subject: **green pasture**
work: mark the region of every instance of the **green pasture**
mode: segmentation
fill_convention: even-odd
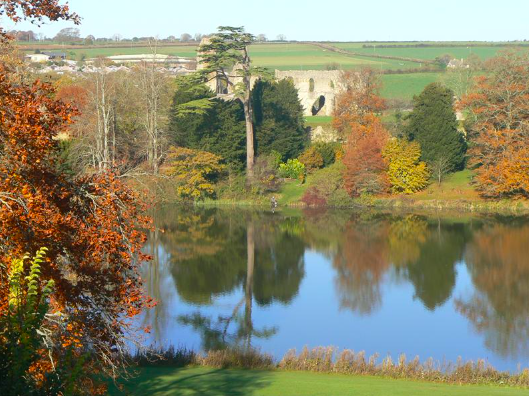
[[[457,59],[466,58],[472,54],[479,56],[482,60],[486,60],[495,56],[500,52],[512,48],[523,51],[528,51],[529,47],[522,47],[513,45],[512,47],[500,46],[477,46],[472,43],[464,43],[464,46],[451,46],[448,42],[446,46],[440,47],[408,48],[377,48],[377,45],[382,45],[385,43],[333,43],[338,48],[359,53],[390,56],[429,60],[432,60],[439,56],[448,54]],[[391,43],[398,45],[404,45],[407,43]],[[363,45],[368,45],[368,48],[364,48]]]
[[[429,84],[433,82],[440,81],[444,74],[440,72],[438,73],[423,73],[401,74],[388,74],[382,76],[383,85],[382,92],[382,96],[387,99],[394,99],[411,100],[414,95],[418,95]]]
[[[352,69],[364,67],[370,67],[383,70],[390,69],[404,69],[417,67],[417,63],[372,58],[361,56],[349,56],[334,52],[309,44],[298,44],[286,43],[284,44],[258,44],[250,46],[250,54],[255,65],[271,69],[286,70],[321,70],[326,69],[329,65],[334,64],[338,65],[341,69]]]

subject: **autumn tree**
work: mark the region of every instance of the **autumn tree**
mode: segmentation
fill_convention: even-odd
[[[135,194],[110,172],[72,177],[61,172],[58,163],[59,143],[56,136],[66,131],[77,113],[69,104],[55,99],[52,87],[37,81],[29,84],[17,76],[13,77],[8,65],[0,64],[0,323],[9,312],[10,286],[7,281],[17,265],[16,259],[37,252],[44,246],[48,248],[40,267],[39,281],[44,285],[54,282],[48,307],[58,318],[49,329],[49,342],[40,341],[38,362],[31,366],[26,374],[36,376],[40,387],[46,393],[46,380],[58,372],[55,362],[71,365],[66,372],[70,374],[75,368],[83,377],[71,391],[78,393],[100,392],[97,381],[88,377],[93,374],[102,379],[104,373],[115,377],[123,366],[127,338],[136,335],[131,319],[146,307],[147,299],[144,295],[137,265],[145,258],[141,252],[145,237],[136,227],[149,227],[142,214],[144,209],[139,203]],[[0,13],[16,20],[26,18],[37,23],[46,18],[53,20],[78,18],[55,0],[10,0],[1,2]],[[24,273],[31,274],[29,267]]]
[[[311,146],[301,154],[299,158],[298,158],[300,162],[304,164],[308,172],[321,168],[325,164],[322,156],[317,150],[314,146]]]
[[[223,94],[222,85],[231,87],[236,97],[241,100],[244,110],[246,130],[246,163],[248,180],[253,179],[253,170],[255,158],[255,139],[253,107],[251,97],[252,84],[251,79],[254,75],[263,74],[263,70],[252,67],[248,47],[256,40],[252,34],[245,32],[243,27],[220,26],[216,34],[208,38],[199,48],[201,72],[208,80],[215,79],[217,83],[217,94]]]
[[[166,133],[164,126],[167,122],[167,117],[170,103],[169,90],[169,83],[165,73],[160,71],[156,63],[157,49],[157,42],[150,42],[151,48],[151,55],[153,59],[151,62],[142,62],[136,70],[134,76],[138,84],[138,93],[137,97],[140,106],[141,122],[146,138],[146,157],[150,169],[154,174],[158,173],[159,167],[164,157],[164,153]]]
[[[385,171],[387,167],[382,155],[382,151],[390,135],[382,124],[376,114],[385,108],[385,102],[379,95],[381,84],[378,74],[371,69],[366,68],[359,72],[353,71],[343,72],[341,82],[342,91],[337,95],[333,119],[333,125],[344,137],[347,142],[343,161],[345,165],[344,182],[346,190],[353,196],[357,196],[363,193],[380,193],[387,190],[388,183]]]
[[[430,165],[443,156],[448,160],[450,172],[461,170],[464,166],[467,146],[464,136],[458,129],[458,123],[455,112],[453,91],[438,83],[432,83],[425,88],[422,93],[413,100],[414,109],[407,117],[408,124],[405,128],[405,134],[410,141],[415,141],[419,143],[422,151],[421,159]]]
[[[62,359],[61,354],[66,352],[60,345],[68,347],[73,355],[79,357],[87,353],[93,354],[98,370],[107,369],[114,375],[118,370],[120,355],[114,351],[124,350],[125,337],[133,330],[129,319],[140,312],[145,302],[137,269],[137,258],[144,240],[143,234],[135,229],[138,223],[143,224],[142,207],[138,206],[136,196],[109,172],[72,178],[61,173],[57,164],[58,142],[55,137],[66,129],[74,113],[69,106],[52,98],[53,92],[49,86],[37,82],[31,86],[11,86],[0,72],[0,90],[2,97],[0,112],[2,150],[0,154],[0,261],[0,268],[10,269],[12,257],[21,257],[26,252],[35,252],[42,246],[49,247],[47,258],[41,269],[43,281],[53,280],[55,284],[53,296],[53,311],[62,313],[63,322],[70,330],[64,333],[56,332],[55,344],[50,351],[54,359]],[[5,306],[7,295],[3,275],[0,279],[0,305]]]
[[[359,125],[363,125],[370,122],[372,118],[372,114],[376,114],[385,109],[386,104],[380,95],[382,84],[378,73],[369,68],[365,68],[359,71],[343,71],[340,82],[341,92],[337,95],[333,117],[332,125],[337,130],[346,138],[351,129]]]
[[[471,163],[477,170],[476,180],[480,191],[486,197],[516,196],[529,197],[529,56],[515,53],[505,53],[488,63],[488,74],[478,79],[476,90],[463,99],[462,105],[470,111],[470,122],[469,139],[471,143],[470,158]]]
[[[429,172],[424,162],[420,161],[421,151],[419,144],[416,142],[408,142],[404,140],[394,138],[389,141],[384,148],[382,154],[383,158],[387,161],[388,169],[387,174],[393,193],[401,193],[410,194],[423,189],[428,184],[429,176]]]
[[[177,192],[180,197],[190,199],[197,201],[214,195],[214,185],[215,181],[226,167],[222,163],[222,158],[211,153],[203,151],[190,149],[179,147],[172,147],[169,151],[164,172],[175,179],[177,186]]]
[[[382,154],[384,148],[389,138],[389,134],[380,121],[375,115],[364,116],[363,124],[353,124],[349,139],[343,159],[345,165],[344,176],[344,184],[346,189],[351,196],[358,196],[363,193],[374,194],[382,193],[387,191],[389,184],[386,173],[387,165]]]
[[[70,20],[77,24],[81,23],[78,15],[70,11],[68,5],[61,5],[59,0],[3,0],[0,4],[0,17],[4,15],[8,18],[15,22],[19,22],[26,20],[39,25],[46,20],[54,21],[63,20]],[[0,39],[5,39],[5,32],[0,26]]]

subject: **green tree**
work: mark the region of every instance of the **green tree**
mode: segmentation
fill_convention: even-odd
[[[252,98],[256,131],[257,151],[259,155],[267,154],[274,150],[280,153],[284,160],[297,157],[304,149],[308,141],[308,134],[304,126],[303,108],[299,100],[297,91],[292,81],[286,79],[278,82],[261,80],[255,83],[252,93]]]
[[[413,99],[414,109],[407,118],[408,123],[404,130],[409,140],[419,142],[422,152],[422,159],[430,166],[442,158],[447,159],[449,171],[454,171],[462,169],[464,165],[467,146],[464,137],[458,130],[458,124],[454,108],[454,93],[449,89],[438,83],[432,83],[426,87],[422,93]]]
[[[222,157],[232,170],[242,171],[246,163],[245,132],[244,110],[242,104],[238,101],[225,101],[214,97],[214,93],[202,82],[192,77],[177,78],[177,87],[174,97],[170,117],[169,130],[171,143],[177,146],[198,150],[204,150]]]
[[[243,27],[220,26],[216,34],[211,37],[199,47],[200,61],[202,68],[200,72],[207,80],[216,79],[218,86],[224,84],[232,88],[235,95],[242,102],[244,111],[246,132],[246,163],[248,180],[252,180],[255,157],[255,138],[253,118],[253,106],[251,98],[251,77],[262,72],[252,67],[248,49],[248,46],[256,40],[252,34],[246,33]]]

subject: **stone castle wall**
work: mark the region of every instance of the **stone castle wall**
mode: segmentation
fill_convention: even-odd
[[[340,89],[340,81],[341,71],[323,71],[315,70],[299,71],[295,70],[289,71],[282,71],[276,70],[275,74],[276,80],[291,79],[298,90],[300,100],[305,110],[305,116],[320,115],[331,116],[333,112],[335,100],[336,96]],[[322,103],[322,96],[324,102],[323,107],[319,108]]]

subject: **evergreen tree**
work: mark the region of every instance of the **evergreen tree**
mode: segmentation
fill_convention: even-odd
[[[238,100],[228,101],[217,99],[208,87],[191,79],[184,78],[177,81],[177,88],[173,101],[169,127],[171,143],[177,146],[200,150],[208,151],[222,157],[233,170],[243,171],[246,164],[246,131],[243,105]],[[284,160],[297,157],[303,150],[308,140],[308,135],[304,127],[303,109],[299,101],[296,88],[290,81],[285,80],[278,82],[268,82],[258,81],[255,85],[252,96],[255,109],[256,141],[258,155],[267,154],[274,150],[280,153]]]
[[[449,89],[438,83],[432,83],[426,87],[422,93],[413,99],[414,109],[407,118],[408,122],[405,132],[409,140],[419,142],[422,152],[421,159],[431,166],[442,159],[446,160],[450,171],[460,170],[464,167],[465,157],[467,146],[464,137],[458,130],[458,124],[454,108],[454,93]]]
[[[208,151],[222,157],[231,168],[237,171],[243,171],[246,162],[245,123],[243,107],[240,101],[226,101],[219,99],[213,99],[214,93],[205,85],[185,78],[177,82],[177,89],[174,96],[169,127],[171,143],[177,146],[199,150]]]
[[[303,108],[299,100],[297,91],[292,81],[286,79],[278,82],[260,80],[255,84],[252,95],[253,100],[256,131],[257,149],[258,155],[267,154],[274,150],[280,153],[285,161],[291,158],[296,158],[304,149],[308,141],[308,134],[304,126]]]

